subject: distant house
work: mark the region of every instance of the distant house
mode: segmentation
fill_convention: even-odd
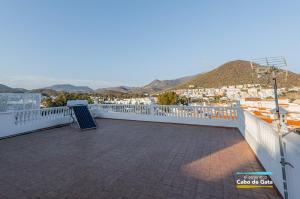
[[[40,109],[41,103],[41,94],[39,93],[0,93],[0,112],[14,111],[17,110],[36,109]]]

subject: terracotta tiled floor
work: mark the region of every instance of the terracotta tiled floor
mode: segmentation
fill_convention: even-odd
[[[130,199],[163,198],[175,199],[180,198],[194,199],[219,198],[273,198],[280,198],[274,189],[266,189],[236,190],[233,175],[236,171],[261,171],[262,169],[248,145],[240,135],[236,129],[199,126],[117,120],[101,119],[97,121],[99,126],[98,130],[81,131],[75,126],[70,126],[43,131],[7,139],[0,140],[0,199],[13,198],[19,199],[26,198],[68,198],[72,199],[81,198],[126,198]]]

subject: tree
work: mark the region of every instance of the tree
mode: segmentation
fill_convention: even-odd
[[[220,100],[222,96],[218,95],[216,96],[214,96],[214,102],[220,102]]]
[[[53,105],[52,99],[50,97],[46,97],[42,102],[42,105],[46,107],[52,107]]]
[[[79,93],[72,93],[60,92],[54,99],[48,98],[46,98],[43,102],[43,104],[47,107],[53,107],[66,106],[68,100],[87,100],[89,104],[90,103],[93,103],[93,101],[90,97],[89,94]]]
[[[183,105],[188,105],[190,100],[190,98],[188,98],[185,96],[181,96],[180,98],[179,96],[178,102]]]
[[[158,97],[158,103],[161,105],[174,105],[178,103],[178,95],[174,92],[164,92],[166,93],[159,94]]]

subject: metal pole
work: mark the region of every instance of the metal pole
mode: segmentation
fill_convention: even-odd
[[[273,79],[273,83],[275,99],[276,108],[277,120],[277,128],[279,135],[280,157],[281,155],[280,161],[281,165],[283,182],[284,194],[284,198],[287,199],[288,199],[288,192],[287,185],[286,170],[285,165],[286,165],[284,153],[282,137],[283,137],[283,134],[281,130],[280,117],[279,106],[277,90],[277,84],[276,73],[274,70],[272,73]]]

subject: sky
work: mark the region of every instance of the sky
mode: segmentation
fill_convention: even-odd
[[[286,56],[289,70],[300,73],[300,1],[282,0],[200,0],[94,0],[81,1],[73,0],[18,0],[0,0],[0,83],[13,87],[20,87],[30,89],[65,83],[77,85],[89,86],[94,89],[98,88],[123,85],[128,86],[142,86],[156,79],[172,79],[208,71],[228,61],[239,59],[248,59],[270,56]]]

